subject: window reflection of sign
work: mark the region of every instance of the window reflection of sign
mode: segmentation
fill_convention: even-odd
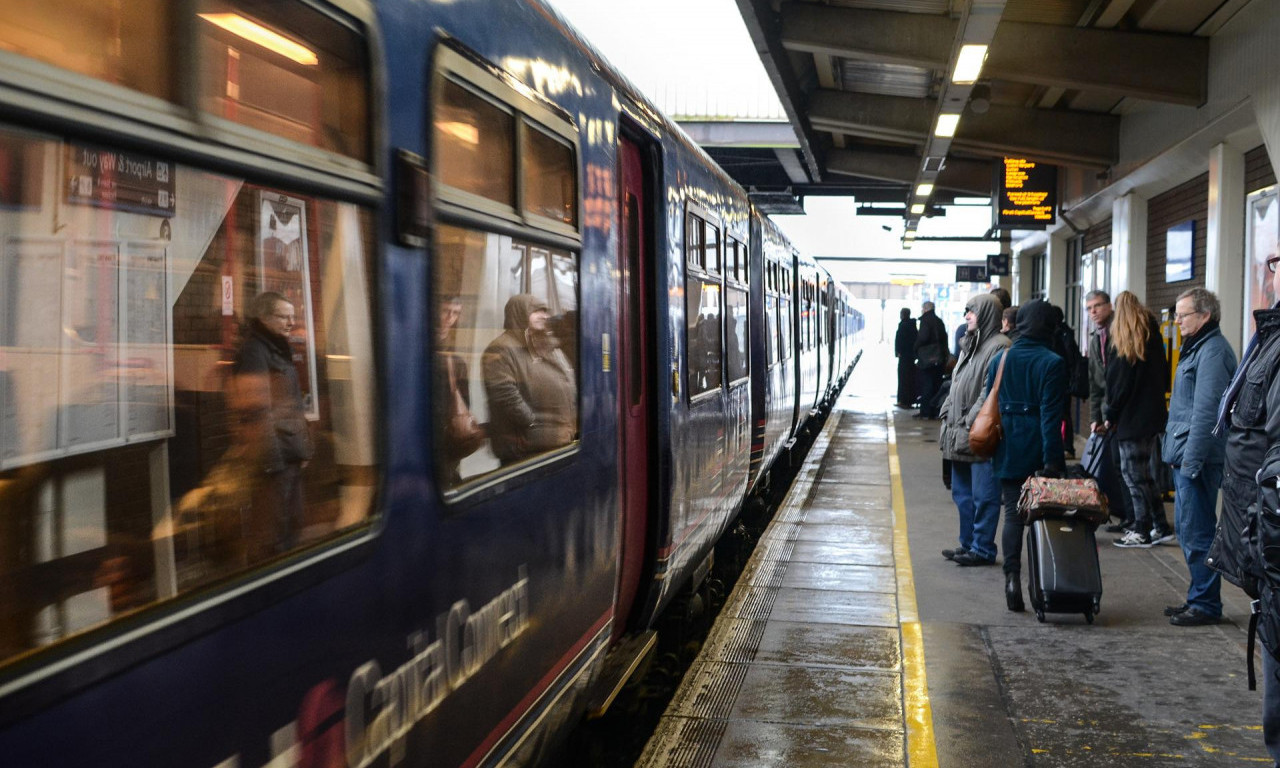
[[[176,209],[174,171],[172,164],[139,154],[122,152],[116,150],[68,143],[66,147],[66,159],[63,182],[66,202],[172,218]]]
[[[1165,278],[1167,283],[1189,280],[1193,278],[1195,220],[1189,220],[1168,228],[1166,235],[1166,253]]]
[[[1057,182],[1057,167],[1020,158],[1005,157],[997,169],[996,187],[997,193],[993,208],[995,220],[993,225],[999,229],[1041,229],[1056,222]]]
[[[259,293],[271,291],[283,295],[294,307],[295,321],[289,336],[307,418],[316,421],[320,415],[313,385],[317,377],[309,265],[305,200],[266,190],[259,190],[259,203],[257,265],[259,280]]]

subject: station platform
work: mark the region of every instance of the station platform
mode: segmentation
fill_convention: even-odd
[[[942,484],[937,422],[913,420],[913,412],[887,408],[887,396],[842,397],[720,615],[706,643],[636,765],[645,768],[876,766],[1190,766],[1269,765],[1260,727],[1260,693],[1247,690],[1245,656],[1248,601],[1242,592],[1224,583],[1225,618],[1220,625],[1188,628],[1170,626],[1161,609],[1183,602],[1188,576],[1177,544],[1137,550],[1112,547],[1115,534],[1097,533],[1105,595],[1093,626],[1081,615],[1051,614],[1040,624],[1032,611],[1013,613],[1005,608],[1000,567],[961,568],[941,557],[939,550],[956,546],[957,517],[949,492]]]

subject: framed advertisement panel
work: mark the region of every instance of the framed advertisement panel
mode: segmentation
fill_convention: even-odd
[[[297,370],[306,417],[313,421],[320,417],[315,387],[317,372],[309,262],[308,233],[305,200],[266,190],[258,190],[258,207],[256,263],[259,280],[259,293],[271,291],[280,294],[293,304],[296,318],[289,337],[293,360]]]
[[[1243,337],[1240,341],[1240,349],[1244,349],[1254,330],[1253,310],[1272,307],[1277,299],[1272,289],[1271,276],[1266,267],[1267,257],[1280,252],[1280,202],[1277,197],[1277,187],[1273,185],[1249,194],[1246,201],[1245,246],[1245,269]]]

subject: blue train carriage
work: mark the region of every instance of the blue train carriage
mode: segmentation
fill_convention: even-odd
[[[792,291],[794,272],[790,244],[774,222],[753,209],[751,222],[752,268],[759,277],[751,285],[753,297],[751,318],[751,355],[754,429],[752,437],[751,482],[753,492],[769,482],[769,468],[773,467],[790,439],[795,416],[798,393],[796,374],[797,356]]]

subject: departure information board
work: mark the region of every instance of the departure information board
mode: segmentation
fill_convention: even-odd
[[[1017,157],[1005,157],[997,167],[993,226],[1000,230],[1021,229],[1042,229],[1055,223],[1057,199],[1057,167]]]

